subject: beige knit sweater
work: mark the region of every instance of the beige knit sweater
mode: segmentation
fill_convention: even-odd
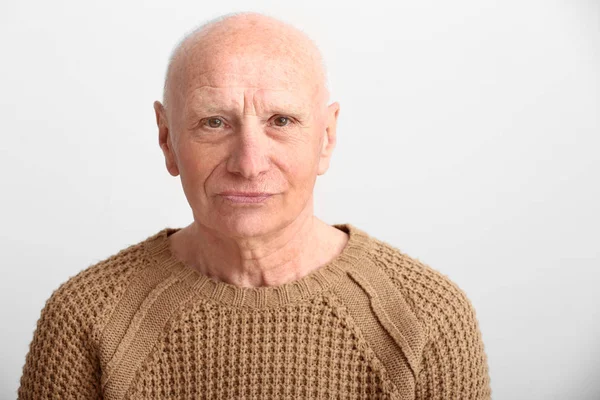
[[[280,286],[255,288],[239,287],[204,276],[178,261],[170,250],[167,237],[178,229],[167,228],[80,272],[58,288],[47,302],[42,312],[27,355],[18,393],[20,399],[387,399],[490,399],[491,393],[487,359],[474,308],[463,291],[446,276],[350,224],[336,224],[336,228],[349,232],[349,240],[343,252],[328,264],[300,279]]]

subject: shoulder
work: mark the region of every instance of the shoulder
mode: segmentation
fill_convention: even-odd
[[[145,244],[160,234],[160,232],[154,234],[143,240],[130,245],[107,257],[93,264],[88,266],[69,278],[53,291],[44,306],[40,320],[45,319],[68,320],[91,333],[92,326],[106,317],[130,282],[133,276],[148,265],[149,261],[145,251]]]
[[[156,234],[143,241],[129,246],[116,253],[80,271],[58,287],[51,295],[40,313],[23,368],[18,395],[19,399],[64,398],[80,398],[97,399],[102,398],[100,386],[99,341],[103,324],[134,276],[149,264],[150,259],[144,255],[147,241],[157,236]],[[48,371],[53,371],[49,379]]]
[[[372,260],[390,279],[417,318],[425,332],[425,342],[421,352],[421,358],[416,381],[415,396],[416,400],[455,398],[490,400],[491,396],[490,378],[487,355],[475,309],[463,289],[447,276],[417,258],[412,257],[386,242],[375,239],[370,254]]]
[[[467,332],[477,329],[477,321],[474,307],[464,290],[447,275],[432,267],[419,259],[408,254],[391,244],[373,237],[372,250],[369,255],[373,263],[377,265],[390,279],[406,301],[427,333],[429,340],[438,336],[442,330],[448,328],[452,325]]]

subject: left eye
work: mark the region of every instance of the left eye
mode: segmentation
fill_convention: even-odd
[[[287,117],[283,116],[278,116],[274,121],[276,126],[287,126],[290,121],[291,120]]]

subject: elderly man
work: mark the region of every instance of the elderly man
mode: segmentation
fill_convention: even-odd
[[[329,97],[321,55],[314,44],[300,31],[276,19],[258,13],[238,13],[214,20],[188,35],[174,51],[167,73],[163,103],[154,104],[161,146],[170,175],[179,176],[193,215],[193,222],[185,228],[166,228],[80,272],[55,291],[42,311],[24,366],[18,398],[25,399],[489,399],[491,390],[486,356],[474,309],[463,291],[444,275],[351,224],[329,225],[313,216],[313,188],[317,176],[326,173],[335,143],[339,103],[327,104]]]

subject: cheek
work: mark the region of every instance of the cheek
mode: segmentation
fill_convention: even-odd
[[[277,166],[286,177],[290,185],[297,190],[311,190],[317,175],[318,165],[318,153],[313,145],[306,144],[298,147],[281,149],[283,150],[277,155]]]
[[[205,146],[199,146],[192,143],[183,143],[179,150],[179,166],[182,184],[187,192],[199,193],[203,191],[203,187],[205,182],[211,174],[218,164],[219,153]]]

